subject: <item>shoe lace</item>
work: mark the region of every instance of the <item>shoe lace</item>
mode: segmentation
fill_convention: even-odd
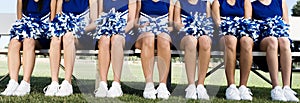
[[[248,87],[247,89],[247,93],[251,95],[253,95],[250,89]]]
[[[48,89],[49,89],[49,85],[47,86],[43,89],[43,91],[45,94]]]
[[[295,95],[297,95],[297,93],[291,89],[289,88],[285,90],[288,90],[286,91]]]
[[[229,88],[231,89],[229,93],[231,95],[237,93],[239,94],[239,90],[234,88]]]

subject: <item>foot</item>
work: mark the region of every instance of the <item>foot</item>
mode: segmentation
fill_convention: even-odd
[[[242,84],[239,88],[239,89],[241,100],[247,100],[252,101],[253,97],[252,98],[252,93],[250,89],[243,85]]]
[[[109,97],[113,98],[122,96],[123,94],[120,83],[114,81],[112,84],[112,87],[108,90],[107,95],[107,97]]]
[[[73,89],[71,84],[66,80],[64,80],[60,86],[59,90],[58,91],[55,95],[56,96],[65,97],[63,96],[68,96],[72,94],[73,94]]]
[[[294,95],[296,95],[298,94],[294,91],[288,86],[284,86],[283,91],[284,95],[287,100],[287,101],[298,102],[299,102],[299,99]]]
[[[51,84],[44,88],[43,90],[45,94],[45,96],[55,96],[56,92],[57,93],[59,89],[59,83],[55,81],[52,81]]]
[[[95,97],[106,97],[107,95],[108,90],[107,83],[103,81],[102,80],[99,84],[99,87],[95,90],[94,95],[95,93]]]
[[[227,100],[241,100],[240,93],[236,86],[237,85],[231,84],[226,90],[226,94],[225,95]]]
[[[151,83],[146,83],[146,85],[143,93],[143,97],[147,99],[156,99],[156,96],[157,92],[154,87],[154,85],[151,81]]]
[[[168,99],[170,95],[170,93],[167,88],[165,83],[160,83],[157,89],[157,98],[164,99]]]
[[[20,84],[16,90],[13,94],[15,96],[24,96],[30,93],[30,84],[23,80],[22,80]]]
[[[205,88],[202,84],[200,84],[198,85],[196,90],[198,95],[198,99],[205,100],[209,100],[209,95],[207,94],[207,90]]]
[[[18,87],[19,86],[18,82],[12,79],[11,79],[7,85],[7,87],[2,93],[1,91],[1,95],[5,96],[9,96],[13,95],[13,94]]]
[[[185,89],[186,93],[185,98],[188,99],[197,99],[196,88],[195,84],[191,84]]]
[[[271,90],[271,96],[272,100],[283,101],[287,101],[287,100],[284,95],[284,91],[282,90],[280,86],[276,86],[275,88]]]

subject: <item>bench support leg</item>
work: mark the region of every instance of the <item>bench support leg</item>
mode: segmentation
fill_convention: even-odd
[[[267,78],[255,70],[251,70],[251,71],[261,78],[267,82],[272,85],[272,82]]]
[[[172,61],[170,61],[170,65],[169,72],[167,80],[167,84],[166,84],[169,91],[171,92],[171,88],[172,90],[171,85],[171,71],[172,65]]]
[[[209,76],[217,70],[221,68],[224,64],[224,62],[221,63],[207,73],[206,76],[207,78]]]
[[[1,82],[5,79],[9,77],[9,73],[5,74],[1,79],[0,77],[0,82]]]

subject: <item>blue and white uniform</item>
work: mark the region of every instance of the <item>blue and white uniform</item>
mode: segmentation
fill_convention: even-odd
[[[283,13],[282,12],[282,0],[272,0],[270,4],[269,5],[265,5],[263,4],[258,0],[253,2],[252,1],[253,15],[252,13],[254,21],[258,22],[260,24],[259,37],[259,41],[266,37],[273,36],[278,38],[279,37],[289,37],[289,25],[285,23],[283,19],[282,18]],[[267,12],[261,12],[263,11],[269,11]],[[291,42],[291,39],[290,40]]]
[[[68,32],[72,32],[76,38],[80,38],[81,35],[85,33],[84,29],[87,25],[89,21],[88,17],[89,15],[89,0],[68,0],[70,1],[63,0],[62,10],[62,14],[57,14],[51,24],[51,29],[52,33],[48,36],[53,37],[51,36],[61,37],[67,33]]]
[[[17,39],[21,41],[25,38],[29,38],[38,39],[46,36],[49,31],[49,22],[50,8],[50,4],[51,0],[43,0],[39,2],[42,2],[42,6],[40,7],[38,6],[38,2],[36,2],[33,0],[23,0],[22,3],[22,8],[23,6],[22,13],[22,18],[14,23],[10,32],[11,39]]]
[[[96,30],[97,32],[94,38],[99,40],[102,35],[111,36],[115,34],[119,34],[124,36],[126,38],[125,29],[127,23],[128,15],[128,6],[129,0],[103,0],[103,14],[101,14],[101,18],[100,16],[96,21],[97,26]]]
[[[244,0],[236,0],[235,4],[234,5],[230,5],[227,1],[228,0],[219,0],[220,6],[220,15],[222,20],[220,26],[222,32],[221,35],[232,35],[238,38],[240,38],[243,36],[247,36],[251,37],[254,41],[257,41],[257,37],[258,37],[256,32],[258,29],[258,25],[253,22],[248,18],[244,18],[244,13],[245,15],[244,8]]]
[[[142,0],[141,3],[140,16],[139,21],[139,25],[144,25],[147,23],[149,23],[149,25],[139,28],[139,33],[150,32],[155,34],[156,35],[160,34],[161,33],[165,33],[169,34],[168,27],[168,20],[170,1],[168,0],[160,0],[156,2],[155,2],[151,0]]]
[[[192,4],[187,1],[189,0],[184,0],[180,1],[181,10],[181,14],[182,22],[184,26],[180,31],[185,31],[182,33],[185,33],[187,35],[192,35],[197,38],[198,38],[203,35],[207,35],[211,37],[213,36],[212,34],[214,30],[213,29],[213,24],[212,19],[211,17],[207,18],[206,13],[206,9],[207,1],[199,0],[198,1],[196,4]]]

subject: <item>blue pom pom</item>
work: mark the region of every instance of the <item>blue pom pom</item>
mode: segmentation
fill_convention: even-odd
[[[10,29],[11,35],[10,33],[11,38],[15,38],[20,40],[21,41],[25,38],[31,38],[35,39],[46,36],[43,34],[46,34],[49,30],[49,25],[47,21],[43,21],[39,18],[31,17],[27,17],[25,16],[21,19],[16,21],[13,25],[11,31]]]
[[[214,30],[213,29],[213,25],[212,18],[208,18],[206,17],[206,13],[203,14],[195,12],[197,13],[193,14],[195,15],[191,14],[193,16],[190,16],[186,17],[183,21],[185,25],[180,31],[185,31],[188,35],[192,35],[197,36],[199,37],[203,35],[207,35],[211,37],[213,36],[212,34]]]
[[[263,39],[265,37],[271,36],[278,37],[289,37],[289,26],[291,25],[286,24],[282,18],[281,16],[276,16],[273,18],[268,18],[261,23],[261,28],[260,28],[262,35]]]
[[[223,20],[222,21],[220,25],[221,31],[222,31],[221,35],[233,35],[237,37],[238,37],[238,30],[240,26],[240,21],[243,19],[240,17],[227,17]]]
[[[85,21],[84,23],[84,17],[80,16],[76,16],[72,13],[63,13],[61,14],[57,14],[53,20],[50,25],[50,28],[52,32],[48,35],[49,37],[53,36],[60,37],[64,35],[69,31],[70,31],[74,34],[76,38],[78,38],[83,34],[85,33],[84,29],[86,26],[87,25]]]
[[[97,28],[96,29],[97,32],[95,36],[93,37],[99,40],[101,36],[104,35],[110,36],[114,34],[120,34],[124,36],[125,38],[125,32],[126,20],[123,18],[121,18],[121,14],[120,12],[116,12],[115,9],[111,9],[110,12],[106,13],[104,13],[101,17],[97,19],[95,23],[97,24]]]
[[[258,39],[258,34],[260,34],[259,26],[260,28],[260,26],[258,22],[257,21],[253,21],[250,19],[240,19],[239,22],[240,23],[238,28],[237,31],[237,32],[239,35],[238,37],[240,38],[244,36],[247,36],[252,38],[255,43]]]

